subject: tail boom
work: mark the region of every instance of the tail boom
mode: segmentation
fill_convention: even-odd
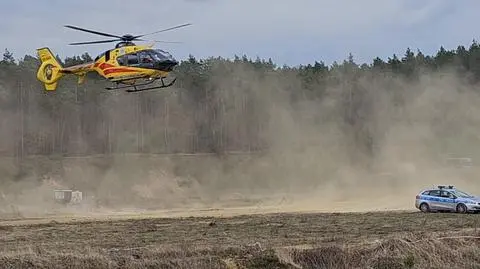
[[[45,89],[48,91],[53,91],[57,89],[58,80],[66,74],[74,74],[78,76],[78,83],[80,84],[84,82],[85,76],[87,72],[92,71],[93,63],[82,64],[64,68],[57,60],[55,56],[52,53],[49,48],[44,47],[36,50],[41,63],[37,73],[37,79],[44,83]]]

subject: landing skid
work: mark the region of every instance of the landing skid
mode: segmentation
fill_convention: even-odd
[[[117,87],[107,87],[104,89],[111,90],[116,90],[127,89],[126,92],[137,92],[150,90],[157,89],[166,88],[171,86],[176,82],[176,78],[174,78],[170,83],[166,84],[165,85],[164,78],[160,78],[161,84],[160,86],[149,87],[145,88],[140,88],[138,87],[145,86],[151,84],[157,80],[157,79],[152,80],[145,83],[139,84],[135,84],[122,86],[118,86],[118,84],[122,83],[121,81],[117,83]]]

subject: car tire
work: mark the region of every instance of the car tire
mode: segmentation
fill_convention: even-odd
[[[423,203],[419,205],[421,206],[419,207],[422,212],[426,213],[430,212],[430,211],[429,207],[427,203]]]
[[[467,212],[467,207],[463,204],[458,204],[456,208],[456,212],[462,214],[468,213]]]

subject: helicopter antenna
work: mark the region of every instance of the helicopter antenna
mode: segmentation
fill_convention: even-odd
[[[65,27],[72,29],[86,32],[103,36],[110,37],[114,37],[117,39],[101,40],[97,41],[81,42],[71,43],[68,45],[76,45],[95,44],[115,42],[131,42],[135,40],[140,41],[148,41],[139,38],[145,36],[176,29],[191,25],[193,25],[190,23],[180,25],[161,30],[141,35],[134,36],[130,34],[126,34],[122,36],[101,32],[87,29],[75,26],[69,25],[65,25]],[[179,43],[181,42],[158,41],[153,41],[160,43]]]

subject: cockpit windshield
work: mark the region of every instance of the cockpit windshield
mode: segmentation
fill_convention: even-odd
[[[158,49],[154,49],[156,50],[149,50],[150,55],[157,61],[168,61],[168,60],[172,61],[174,60],[172,56],[172,55],[165,51]]]

